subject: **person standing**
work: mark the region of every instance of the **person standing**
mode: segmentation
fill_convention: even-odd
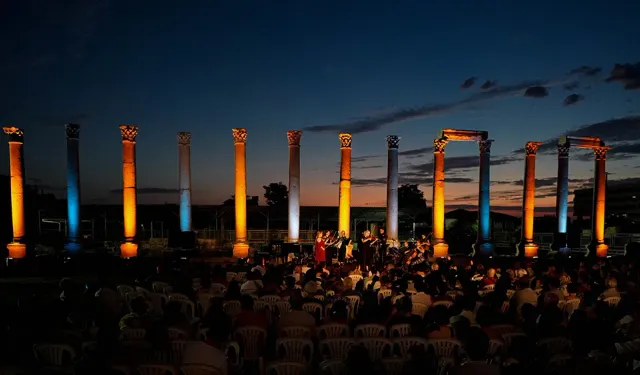
[[[373,239],[369,230],[365,230],[362,235],[362,236],[359,248],[360,258],[360,265],[363,270],[367,270],[371,267],[372,259],[372,249],[371,247]]]
[[[326,262],[326,241],[324,237],[323,236],[323,232],[318,230],[315,243],[315,260],[317,264],[319,264],[323,262]]]

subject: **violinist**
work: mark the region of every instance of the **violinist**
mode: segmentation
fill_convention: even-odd
[[[362,235],[360,242],[359,250],[360,256],[360,264],[362,269],[367,269],[367,267],[371,267],[372,263],[372,245],[378,241],[371,236],[371,232],[369,230],[365,230]]]

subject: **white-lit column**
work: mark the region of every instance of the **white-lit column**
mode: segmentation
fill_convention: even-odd
[[[232,129],[234,139],[235,159],[235,193],[234,197],[235,205],[235,236],[236,238],[233,249],[233,256],[237,258],[248,258],[249,245],[247,241],[247,193],[246,170],[246,147],[247,131],[243,128]]]
[[[398,185],[399,181],[398,160],[399,136],[392,135],[387,136],[388,154],[387,187],[387,201],[386,224],[386,232],[389,239],[398,240],[398,217],[399,213],[398,198]]]
[[[556,209],[557,227],[553,244],[552,245],[552,249],[564,252],[568,250],[567,240],[568,212],[569,188],[569,159],[570,143],[557,144],[558,158],[557,183],[556,202]]]
[[[299,243],[300,213],[300,143],[302,134],[302,130],[289,130],[287,134],[289,149],[289,175],[288,198],[288,243]]]
[[[490,151],[493,140],[479,140],[478,144],[480,156],[479,171],[479,189],[478,212],[478,225],[477,240],[475,245],[475,249],[485,256],[492,256],[494,248],[491,239],[491,228],[490,205]]]
[[[187,132],[179,132],[177,135],[178,142],[179,164],[179,182],[180,204],[180,226],[181,232],[192,232],[192,218],[191,187],[190,149],[191,133]]]
[[[341,233],[343,230],[348,238],[350,235],[350,215],[351,193],[351,176],[352,136],[348,133],[340,133],[339,137],[341,144],[341,163],[340,172],[339,195],[339,218],[338,229]]]

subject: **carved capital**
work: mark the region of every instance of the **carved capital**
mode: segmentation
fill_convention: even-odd
[[[536,155],[538,149],[542,143],[540,142],[530,141],[525,144],[525,152],[526,156],[535,155]]]
[[[22,143],[24,142],[24,132],[22,129],[15,127],[3,127],[3,132],[9,136],[9,142],[13,142]]]
[[[302,135],[302,131],[300,130],[290,130],[288,131],[287,132],[287,137],[289,146],[300,146],[301,137]]]
[[[569,143],[563,143],[557,145],[558,155],[558,157],[569,157],[570,145]]]
[[[181,145],[190,145],[191,137],[191,133],[189,132],[178,132],[177,135],[178,143]]]
[[[444,153],[445,151],[445,147],[448,143],[448,139],[445,137],[441,137],[443,138],[438,138],[434,139],[433,143],[434,147],[434,153]]]
[[[341,133],[340,132],[339,137],[341,144],[341,148],[351,148],[352,140],[352,135],[348,133]]]
[[[134,125],[120,125],[120,129],[122,137],[122,141],[135,142],[138,134],[138,126]]]
[[[595,147],[593,148],[594,154],[596,160],[606,160],[606,156],[607,152],[612,148],[609,146],[598,146],[600,147]]]
[[[246,143],[247,137],[247,132],[245,128],[233,128],[232,131],[233,136],[234,140],[234,144],[242,144]]]
[[[65,125],[66,135],[68,139],[79,139],[80,131],[80,125],[76,124],[67,124]]]
[[[493,140],[479,140],[477,142],[479,149],[479,153],[482,154],[490,153]]]
[[[390,135],[386,137],[386,138],[389,150],[390,149],[398,149],[399,145],[400,137],[399,137],[395,135]]]

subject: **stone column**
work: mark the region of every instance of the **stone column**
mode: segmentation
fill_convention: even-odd
[[[190,150],[191,132],[177,132],[179,160],[179,182],[180,204],[180,228],[181,232],[192,232],[192,223],[191,184],[191,175]]]
[[[288,197],[288,243],[299,243],[300,211],[300,143],[302,134],[302,130],[289,130],[287,134],[289,149],[289,174]]]
[[[120,129],[122,137],[123,155],[123,205],[124,227],[124,241],[120,246],[122,258],[129,258],[137,256],[138,245],[135,241],[137,230],[137,188],[136,165],[136,138],[138,134],[138,126],[132,125],[121,125]]]
[[[558,156],[557,187],[556,202],[556,209],[557,227],[552,248],[554,250],[563,252],[568,251],[567,238],[569,182],[569,158],[570,144],[568,143],[557,144]]]
[[[604,240],[605,232],[606,184],[606,155],[610,147],[608,146],[601,146],[594,148],[595,161],[594,170],[593,201],[591,223],[592,221],[592,235],[591,242],[588,247],[588,255],[592,254],[598,257],[607,257],[608,247]]]
[[[67,137],[67,219],[68,241],[64,248],[71,254],[76,253],[81,249],[81,225],[80,208],[81,204],[80,193],[79,147],[79,142],[80,126],[76,124],[66,124],[65,128]]]
[[[235,193],[234,197],[235,205],[235,242],[233,248],[233,256],[237,258],[248,258],[249,246],[247,239],[247,194],[246,171],[246,147],[247,131],[243,128],[234,128],[232,131],[234,140],[235,156]]]
[[[432,199],[433,203],[433,233],[432,244],[435,257],[444,257],[448,256],[448,245],[445,240],[445,197],[444,193],[445,185],[445,147],[448,141],[446,138],[438,138],[433,140],[434,148],[434,161],[433,184],[433,195]]]
[[[479,169],[479,188],[478,211],[478,225],[477,240],[474,249],[474,253],[478,251],[484,256],[492,256],[494,248],[491,239],[490,193],[490,150],[493,140],[479,140],[478,144],[480,156]]]
[[[523,182],[523,198],[521,232],[521,239],[518,245],[518,254],[521,254],[528,258],[532,258],[537,257],[539,246],[534,243],[534,229],[535,207],[535,178],[536,154],[541,142],[527,142],[525,145],[525,168]]]
[[[386,233],[389,239],[398,240],[398,217],[399,213],[398,192],[399,175],[398,168],[398,150],[400,137],[393,135],[387,136],[388,152],[387,188],[387,201],[386,224]]]
[[[8,135],[10,172],[11,208],[12,220],[13,238],[12,242],[7,245],[9,259],[20,259],[26,257],[26,246],[24,242],[25,231],[24,186],[24,162],[23,155],[24,133],[22,129],[15,127],[4,127],[3,131]]]
[[[341,144],[341,162],[340,173],[339,196],[339,216],[338,231],[344,231],[347,237],[350,237],[350,215],[351,193],[351,172],[352,142],[352,136],[348,133],[340,133],[339,137]]]

